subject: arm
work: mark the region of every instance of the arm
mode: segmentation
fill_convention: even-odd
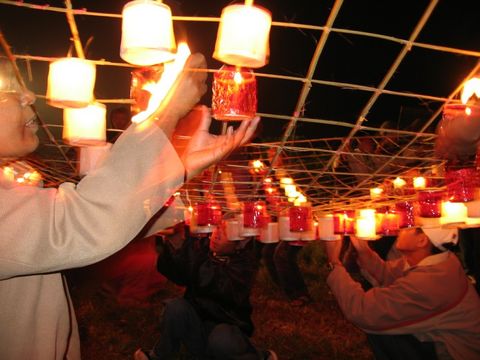
[[[2,201],[0,208],[0,227],[3,233],[0,245],[0,277],[5,278],[20,275],[56,271],[68,268],[88,265],[104,258],[119,250],[134,238],[148,220],[182,184],[184,171],[182,163],[162,130],[155,126],[144,129],[132,126],[119,138],[110,155],[98,170],[87,176],[76,186],[71,183],[62,184],[58,189],[45,189],[21,187],[10,189],[0,189],[0,197]]]
[[[370,248],[367,241],[361,240],[351,235],[351,242],[357,251],[358,255],[358,265],[376,280],[382,286],[391,284],[393,282],[404,274],[403,270],[405,265],[403,259],[384,262],[379,255]]]
[[[461,295],[464,284],[454,286],[450,292],[446,293],[444,287],[437,283],[442,280],[439,276],[432,278],[432,273],[423,270],[412,272],[387,287],[375,287],[365,292],[360,285],[353,280],[343,267],[336,267],[328,277],[327,281],[342,311],[347,319],[365,331],[374,333],[407,334],[414,332],[430,331],[434,323],[434,316],[448,309],[451,304],[456,302]]]

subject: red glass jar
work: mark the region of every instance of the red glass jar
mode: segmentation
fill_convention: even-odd
[[[397,202],[395,205],[395,211],[398,215],[399,217],[398,222],[399,220],[399,228],[415,227],[415,219],[414,206],[413,202],[409,201],[403,201],[401,202]]]
[[[256,79],[252,70],[247,68],[239,68],[229,65],[223,65],[220,70],[215,73],[212,89],[213,93],[212,100],[212,117],[218,120],[227,121],[240,121],[253,118],[257,111],[257,92]]]
[[[245,228],[261,228],[264,222],[266,215],[266,204],[262,201],[254,201],[248,202],[243,203],[243,219]]]
[[[354,228],[355,220],[355,210],[345,210],[343,211],[334,211],[333,215],[334,219],[334,233],[337,234],[347,235],[355,233],[355,226]]]
[[[437,218],[441,217],[441,206],[444,196],[444,192],[439,190],[427,190],[418,192],[419,216],[427,218]]]
[[[399,230],[399,221],[400,217],[398,213],[396,211],[392,210],[388,210],[382,214],[379,233],[386,236],[394,236],[398,234]]]
[[[218,203],[214,201],[210,201],[203,203],[197,203],[194,208],[194,212],[196,212],[196,220],[198,226],[207,226],[218,225],[221,220],[221,209]]]
[[[446,170],[445,179],[449,202],[466,202],[474,200],[475,190],[477,183],[477,169],[474,167],[465,167],[467,168],[454,169],[450,168]]]
[[[301,232],[310,231],[312,228],[312,210],[310,205],[303,206],[294,206],[290,207],[289,211],[290,225],[290,232]]]

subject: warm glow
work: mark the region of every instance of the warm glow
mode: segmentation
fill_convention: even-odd
[[[371,218],[375,219],[376,210],[374,209],[360,209],[358,215],[358,217],[367,218]]]
[[[234,80],[236,84],[241,84],[243,82],[243,78],[241,73],[242,72],[236,71],[234,75]]]
[[[258,160],[254,160],[252,164],[255,169],[259,169],[264,167],[264,165],[262,161]]]
[[[446,201],[442,203],[442,212],[441,223],[445,224],[452,223],[464,223],[468,215],[468,210],[464,203],[458,202],[452,202]]]
[[[272,183],[272,179],[270,178],[265,178],[264,181],[264,183]]]
[[[137,0],[127,3],[124,7],[122,13],[122,34],[120,54],[121,58],[129,63],[142,66],[148,66],[161,63],[172,60],[175,56],[175,41],[171,10],[168,6],[159,1],[143,0]]]
[[[132,117],[132,122],[136,123],[140,123],[144,121],[152,115],[159,108],[163,101],[167,96],[174,85],[177,79],[183,70],[186,62],[190,54],[190,49],[186,43],[181,43],[179,46],[175,61],[165,64],[164,71],[159,81],[147,83],[142,88],[152,94],[147,107],[144,111],[140,112]]]
[[[375,210],[371,209],[363,209],[359,211],[359,215],[356,219],[356,224],[355,228],[356,232],[356,236],[365,239],[376,239],[376,223]]]
[[[271,25],[271,14],[266,10],[250,4],[236,4],[225,7],[222,11],[213,57],[218,60],[227,64],[238,66],[253,68],[263,67],[268,61],[269,53],[269,36]]]
[[[295,199],[298,195],[298,192],[296,188],[296,185],[285,185],[284,189],[285,191],[285,195],[288,197],[295,197]]]
[[[464,84],[461,96],[461,102],[466,105],[470,98],[474,95],[478,98],[480,98],[480,79],[479,77],[475,77],[470,79]]]
[[[406,185],[406,181],[399,177],[397,177],[393,180],[393,184],[395,189],[399,189],[405,186]]]
[[[293,183],[293,179],[291,178],[285,177],[280,179],[280,186],[284,188],[285,188],[286,185],[292,185]]]
[[[426,187],[426,179],[423,177],[414,177],[413,180],[413,184],[415,189],[420,190],[425,189]]]
[[[188,209],[189,212],[193,212],[193,207],[191,206],[189,206]]]
[[[378,187],[374,188],[371,188],[370,191],[370,196],[372,200],[379,199],[381,196],[383,192],[383,189]]]
[[[78,109],[68,108],[64,109],[64,114],[63,119],[64,123],[63,132],[63,141],[73,146],[81,146],[104,145],[106,141],[106,105],[97,102],[92,104],[87,107]]]
[[[294,205],[296,206],[300,206],[300,205],[305,203],[307,202],[307,198],[302,194],[300,192],[299,194],[295,200],[294,201]]]
[[[81,108],[85,107],[95,100],[93,93],[96,76],[96,69],[94,64],[88,60],[77,58],[63,58],[50,63],[48,76],[47,93],[46,97],[49,105],[61,108]]]

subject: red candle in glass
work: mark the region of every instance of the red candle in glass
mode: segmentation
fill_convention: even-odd
[[[335,211],[333,215],[334,219],[334,233],[337,234],[347,235],[348,234],[354,234],[355,232],[354,226],[355,218],[355,210],[346,210],[344,211]]]
[[[245,119],[250,119],[254,117],[257,111],[257,105],[256,82],[255,76],[252,70],[245,68],[238,68],[234,66],[227,65],[223,65],[221,69],[214,74],[214,79],[212,89],[213,93],[212,102],[212,115],[216,120],[231,121],[241,121]]]
[[[432,218],[436,218],[441,217],[441,206],[444,195],[444,192],[439,190],[434,190],[430,191],[422,191],[418,192],[419,213],[421,217]]]
[[[399,217],[398,221],[399,221],[399,228],[414,227],[415,225],[415,220],[414,207],[413,202],[409,201],[403,201],[401,202],[397,202],[395,205],[395,211],[398,215]]]
[[[207,226],[216,225],[220,223],[221,217],[221,210],[219,205],[214,202],[208,202],[204,203],[198,203],[195,208],[197,215],[197,226]]]
[[[312,221],[311,208],[310,206],[294,206],[289,209],[290,229],[291,232],[303,232],[311,230]]]
[[[399,230],[399,214],[391,210],[389,210],[383,214],[381,225],[381,234],[388,236],[397,235]]]
[[[255,201],[251,202],[245,202],[243,205],[244,227],[249,228],[258,228],[262,227],[266,212],[265,213],[266,208],[264,202],[260,201]]]
[[[472,167],[466,167],[468,168],[452,169],[447,169],[445,176],[445,178],[449,201],[454,202],[466,202],[474,200],[474,196],[475,188],[477,184],[477,172],[476,168]]]

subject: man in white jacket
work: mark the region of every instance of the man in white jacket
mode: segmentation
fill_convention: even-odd
[[[23,187],[0,181],[0,360],[80,359],[79,337],[74,311],[65,281],[59,271],[70,268],[88,265],[103,259],[122,248],[139,233],[147,222],[159,211],[182,184],[247,141],[255,129],[259,119],[247,120],[234,132],[231,127],[224,136],[214,136],[208,133],[210,118],[208,112],[204,110],[200,125],[180,159],[170,141],[178,121],[188,113],[206,91],[206,71],[186,71],[177,83],[166,107],[158,111],[143,124],[130,126],[113,146],[110,154],[100,166],[77,184],[65,183],[56,188]],[[36,115],[32,107],[35,97],[16,80],[12,67],[5,59],[0,59],[0,163],[13,158],[24,156],[35,150],[38,144]],[[175,207],[172,203],[158,220],[158,227],[166,227],[175,222]],[[206,64],[203,55],[193,54],[187,64],[187,68],[204,68]]]
[[[448,244],[457,243],[458,231],[455,229],[416,227],[401,230],[395,245],[404,257],[393,261],[384,261],[369,247],[367,242],[351,237],[352,243],[357,250],[359,266],[368,273],[377,284],[367,292],[351,278],[339,260],[341,241],[326,243],[326,248],[332,271],[328,277],[327,281],[342,311],[347,319],[366,332],[376,359],[458,359],[471,360],[480,358],[480,301],[478,295],[466,275],[460,262],[454,254],[447,250]]]

